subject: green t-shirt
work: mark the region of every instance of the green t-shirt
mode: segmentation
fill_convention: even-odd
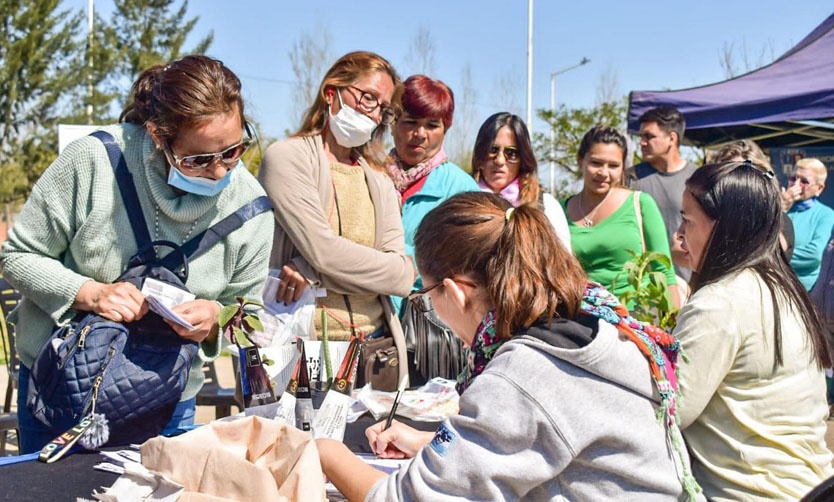
[[[638,221],[635,211],[634,194],[630,194],[614,213],[592,227],[577,225],[573,221],[568,221],[573,251],[590,279],[600,283],[618,297],[627,290],[626,275],[622,274],[611,288],[612,284],[626,262],[632,260],[628,250],[641,254],[643,252]],[[669,242],[664,223],[656,202],[648,194],[640,192],[639,203],[642,215],[642,223],[646,249],[659,252],[671,258]],[[669,285],[676,284],[674,269],[656,263],[653,269],[665,273]],[[567,215],[567,209],[567,199],[562,203]]]

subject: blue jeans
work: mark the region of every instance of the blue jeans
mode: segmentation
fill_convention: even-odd
[[[28,392],[30,371],[25,365],[21,364],[19,368],[19,382],[17,407],[20,436],[19,441],[20,454],[36,452],[40,450],[48,443],[59,435],[53,432],[33,415],[26,404],[26,397]],[[194,424],[196,401],[196,397],[179,402],[170,421],[161,434],[168,434],[190,426]]]

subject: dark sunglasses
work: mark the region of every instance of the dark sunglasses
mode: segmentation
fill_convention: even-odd
[[[518,162],[520,158],[520,154],[518,148],[514,147],[501,147],[493,145],[489,150],[488,154],[491,159],[495,159],[502,152],[504,157],[507,162],[512,163]]]
[[[428,293],[442,285],[443,281],[442,280],[434,284],[415,291],[408,295],[408,300],[418,312],[425,313],[433,310],[433,306],[427,294]],[[478,287],[476,284],[469,281],[452,278],[453,281],[474,288]]]

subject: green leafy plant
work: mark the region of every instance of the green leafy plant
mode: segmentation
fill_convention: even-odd
[[[218,316],[218,323],[223,334],[233,343],[239,347],[245,347],[255,345],[254,341],[250,338],[250,334],[255,331],[263,331],[264,327],[257,314],[256,310],[264,308],[263,304],[253,300],[249,300],[241,297],[236,297],[238,304],[225,306],[221,310]]]
[[[629,305],[632,316],[638,320],[652,323],[669,332],[673,330],[676,324],[678,310],[674,305],[670,288],[665,273],[652,270],[652,264],[656,262],[669,268],[673,266],[669,257],[654,251],[647,251],[641,254],[628,250],[633,259],[625,263],[622,270],[618,273],[613,282],[612,288],[624,273],[629,289],[618,298],[624,305]]]

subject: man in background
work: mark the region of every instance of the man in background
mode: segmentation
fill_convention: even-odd
[[[630,188],[648,193],[654,198],[662,214],[670,241],[671,252],[677,275],[688,281],[691,274],[689,270],[677,264],[682,262],[683,252],[674,234],[681,222],[681,202],[686,182],[697,167],[681,157],[680,146],[685,130],[685,119],[677,108],[669,106],[662,106],[648,110],[640,118],[640,144],[643,162],[633,166],[630,178]]]
[[[831,236],[834,225],[834,211],[816,198],[824,191],[827,174],[827,168],[819,159],[807,158],[796,162],[795,171],[789,178],[788,186],[782,193],[783,208],[787,208],[787,214],[794,224],[795,244],[794,251],[790,264],[807,290],[813,289],[819,275],[823,252]]]

